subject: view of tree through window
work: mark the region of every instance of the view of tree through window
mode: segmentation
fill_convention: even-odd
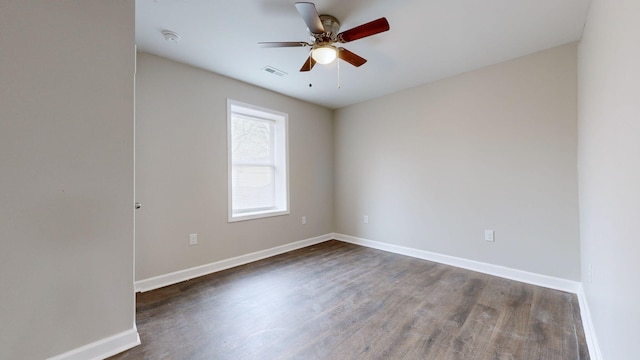
[[[244,104],[229,100],[228,113],[229,149],[229,221],[245,220],[251,218],[284,214],[288,213],[288,207],[286,137],[287,115],[281,113]]]
[[[233,146],[232,157],[232,199],[236,212],[275,208],[275,171],[273,141],[274,121],[258,119],[238,115],[234,115],[232,119],[232,142]]]

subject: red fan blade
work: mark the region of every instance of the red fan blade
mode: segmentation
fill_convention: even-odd
[[[258,44],[263,47],[267,48],[286,47],[301,47],[307,46],[311,45],[305,42],[259,42]]]
[[[316,62],[310,55],[300,70],[301,72],[305,72],[309,71],[313,68],[316,63]]]
[[[308,29],[314,34],[321,34],[325,32],[325,30],[316,8],[314,4],[310,2],[296,2],[295,6],[298,11],[307,25]]]
[[[337,38],[339,42],[345,43],[356,40],[366,37],[374,35],[389,30],[390,28],[389,24],[386,18],[381,18],[370,22],[345,31],[339,34],[338,34]]]
[[[338,49],[338,57],[343,60],[353,65],[354,66],[358,67],[362,65],[367,62],[367,60],[352,52],[342,47]]]

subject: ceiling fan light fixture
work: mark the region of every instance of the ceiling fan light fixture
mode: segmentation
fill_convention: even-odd
[[[337,52],[336,48],[330,45],[318,47],[312,50],[311,55],[316,62],[320,64],[328,64],[334,61],[337,57]]]
[[[340,43],[345,43],[364,38],[384,32],[390,29],[387,19],[383,17],[355,27],[345,31],[338,33],[340,29],[340,22],[334,17],[330,15],[319,15],[315,4],[308,2],[296,2],[295,6],[301,16],[306,24],[310,35],[310,42],[258,42],[261,47],[303,47],[310,46],[311,50],[299,72],[307,72],[313,69],[316,63],[321,64],[330,64],[338,58],[356,67],[360,67],[367,62],[367,60],[352,52],[342,47],[337,47],[333,44]]]

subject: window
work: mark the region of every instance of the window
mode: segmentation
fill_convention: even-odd
[[[287,114],[242,103],[232,100],[228,101],[229,199],[229,222],[238,221],[285,214],[289,214],[288,191]]]

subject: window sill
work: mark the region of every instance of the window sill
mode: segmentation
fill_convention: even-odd
[[[274,210],[269,210],[243,213],[233,214],[229,216],[228,222],[236,222],[250,220],[258,219],[277,216],[287,215],[290,213],[288,210],[276,209]]]

